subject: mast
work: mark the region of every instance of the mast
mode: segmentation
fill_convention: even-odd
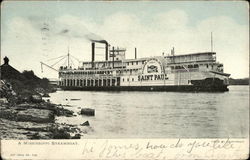
[[[213,52],[213,35],[211,31],[211,52]]]
[[[69,69],[69,45],[68,47],[68,52],[67,57],[68,63],[67,61],[68,64],[67,65]]]

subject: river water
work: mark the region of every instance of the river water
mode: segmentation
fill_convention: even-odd
[[[57,120],[60,123],[64,123],[76,125],[85,128],[79,125],[89,120],[90,126],[84,135],[83,138],[229,138],[244,138],[248,136],[249,128],[249,86],[229,86],[229,92],[219,93],[193,93],[171,92],[105,92],[83,91],[60,91],[50,94],[50,99],[53,103],[71,106],[65,108],[73,110],[77,116],[73,117],[58,117]],[[81,109],[86,107],[95,109],[95,116],[91,117],[77,114]]]

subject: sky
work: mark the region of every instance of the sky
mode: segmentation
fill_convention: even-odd
[[[231,78],[242,78],[249,77],[249,7],[247,1],[120,1],[116,2],[112,1],[4,1],[1,5],[1,54],[2,58],[5,56],[9,57],[11,65],[20,71],[27,70],[32,70],[40,77],[57,78],[57,72],[43,66],[43,72],[41,72],[41,61],[49,65],[56,64],[56,60],[49,60],[57,57],[62,56],[67,54],[69,49],[70,54],[82,61],[91,61],[91,43],[89,39],[107,40],[111,46],[126,48],[126,58],[134,58],[134,48],[137,47],[137,57],[146,57],[162,55],[162,52],[169,54],[172,48],[175,47],[175,55],[211,51],[211,31],[213,34],[213,51],[216,51],[218,61],[224,64],[224,72],[231,74]],[[97,53],[96,60],[105,60],[104,53],[103,44],[97,44]],[[53,67],[57,68],[67,62],[64,59]],[[72,59],[75,67],[80,63]]]

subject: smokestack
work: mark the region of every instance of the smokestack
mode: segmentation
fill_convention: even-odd
[[[173,46],[173,49],[171,50],[171,54],[173,57],[175,53],[174,48]]]
[[[95,54],[95,43],[93,42],[91,43],[92,47],[92,68],[94,68]]]
[[[108,61],[108,43],[105,43],[105,60]]]
[[[107,62],[108,58],[108,53],[109,47],[108,49],[109,45],[108,42],[105,40],[91,40],[92,42],[92,53],[93,55],[93,43],[103,43],[105,44],[105,59]],[[93,56],[92,55],[92,60],[93,60]],[[94,44],[94,45],[95,45],[96,44]],[[95,54],[95,53],[94,52],[94,54]]]
[[[137,48],[135,48],[135,59],[137,59]]]
[[[115,50],[113,46],[112,51],[113,49],[112,60],[112,68],[114,68],[114,62]]]

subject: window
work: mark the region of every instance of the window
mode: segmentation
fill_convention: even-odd
[[[129,81],[129,78],[127,78],[127,81]]]
[[[127,64],[129,67],[129,62]]]
[[[134,78],[132,78],[132,81],[134,81]]]
[[[124,83],[124,79],[123,77],[123,81]]]
[[[133,61],[131,64],[133,65]]]
[[[136,61],[136,65],[138,65],[138,61]]]

